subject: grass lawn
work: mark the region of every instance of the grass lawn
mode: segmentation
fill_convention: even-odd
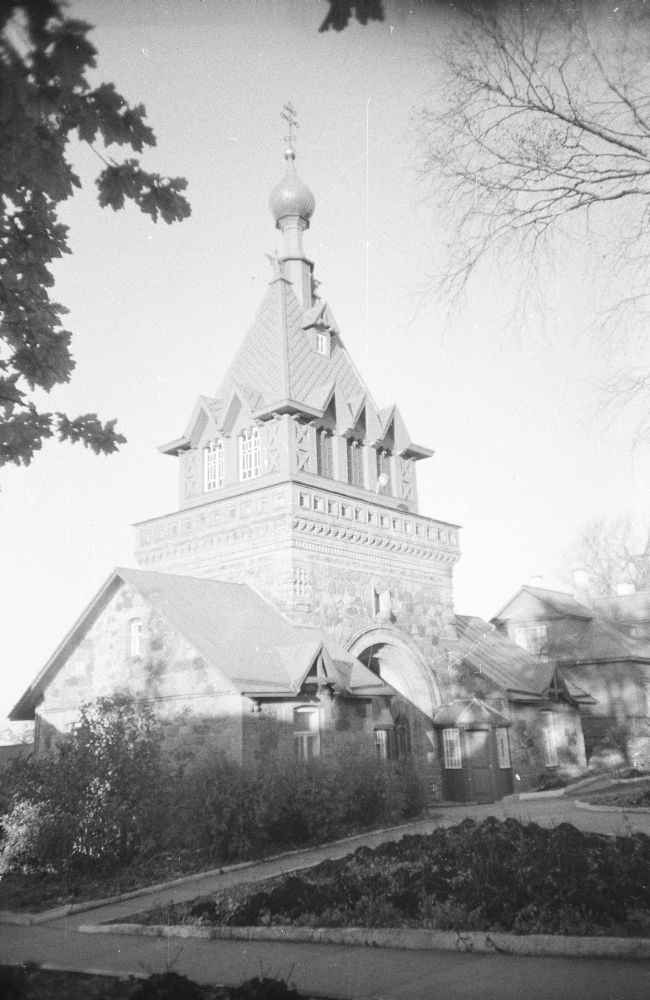
[[[218,867],[219,863],[206,852],[192,851],[170,852],[137,860],[115,871],[106,872],[101,870],[70,874],[17,872],[3,875],[0,879],[0,909],[21,912],[36,912],[69,903],[105,898],[173,879]]]
[[[4,1000],[308,1000],[304,996],[283,982],[269,979],[253,979],[238,987],[200,986],[173,973],[151,976],[145,980],[133,978],[129,979],[72,972],[46,971],[31,965],[25,968],[0,965],[0,997]]]
[[[584,796],[584,800],[590,803],[598,805],[617,806],[623,808],[637,808],[641,807],[650,808],[650,779],[647,784],[638,784],[627,786],[622,786],[597,792]]]
[[[444,930],[474,930],[587,935],[650,936],[650,838],[642,834],[616,838],[583,833],[567,823],[549,830],[532,823],[490,818],[479,824],[471,820],[427,835],[408,836],[372,849],[364,847],[342,859],[323,862],[313,869],[163,907],[130,920],[149,924],[258,925],[287,925],[321,927],[420,927]]]

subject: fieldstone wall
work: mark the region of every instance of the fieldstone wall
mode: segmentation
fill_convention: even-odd
[[[36,752],[45,752],[54,745],[52,733],[65,734],[77,719],[81,706],[119,691],[125,691],[146,701],[161,719],[170,721],[170,734],[202,746],[209,734],[211,743],[220,743],[235,756],[241,756],[241,720],[244,701],[228,680],[207,665],[194,648],[179,634],[129,586],[123,585],[99,615],[46,690],[45,699],[38,709],[40,737]],[[130,655],[131,623],[135,620],[142,622],[141,653],[137,656]],[[209,731],[205,729],[207,719],[211,720]]]
[[[586,769],[585,745],[579,713],[569,705],[561,701],[541,705],[511,705],[512,726],[509,731],[509,736],[515,792],[537,787],[546,779],[577,775]],[[546,763],[543,718],[540,712],[545,709],[552,711],[558,759],[557,766],[549,767]]]

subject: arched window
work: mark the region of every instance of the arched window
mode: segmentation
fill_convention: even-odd
[[[410,734],[408,722],[404,715],[398,715],[395,721],[394,735],[395,747],[395,754],[396,758],[402,758],[408,756],[411,750],[410,741]]]
[[[333,438],[330,432],[324,429],[318,429],[316,433],[317,459],[317,474],[322,477],[333,478]]]
[[[133,657],[140,657],[142,650],[142,622],[138,619],[133,619],[130,623],[130,631],[129,635],[130,645],[130,655]]]
[[[389,451],[383,450],[377,452],[377,472],[378,492],[387,495],[392,495],[392,470],[391,455]]]
[[[260,441],[259,432],[257,427],[252,427],[247,429],[242,432],[239,438],[239,477],[241,481],[245,481],[258,477],[260,474],[261,463],[260,458]]]
[[[204,449],[204,491],[210,491],[222,487],[224,482],[224,465],[223,442],[220,440],[209,442]]]

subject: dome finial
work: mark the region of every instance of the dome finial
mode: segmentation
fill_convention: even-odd
[[[284,138],[289,144],[284,154],[287,164],[285,175],[283,179],[273,190],[270,197],[270,206],[278,228],[283,228],[280,224],[280,220],[291,217],[297,217],[303,220],[306,228],[314,211],[315,203],[313,195],[309,189],[298,177],[295,170],[294,162],[296,157],[294,146],[298,127],[297,114],[291,102],[286,102],[283,106],[280,116],[288,123],[288,134]]]

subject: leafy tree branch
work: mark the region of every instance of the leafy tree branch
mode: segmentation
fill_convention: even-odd
[[[77,141],[89,144],[105,163],[96,180],[100,205],[119,210],[130,200],[154,221],[177,222],[189,216],[190,206],[183,194],[187,182],[182,178],[168,178],[144,170],[136,157],[119,161],[94,149],[99,142],[103,148],[126,147],[138,154],[157,143],[142,105],[131,107],[110,82],[92,89],[86,74],[96,66],[96,50],[89,39],[90,25],[65,16],[60,0],[7,0],[0,6],[0,463],[29,464],[46,439],[53,437],[81,443],[99,453],[113,453],[126,439],[115,430],[115,421],[102,422],[94,413],[71,418],[62,412],[39,410],[32,393],[69,382],[75,365],[70,349],[72,334],[63,324],[66,308],[50,298],[54,282],[50,265],[69,252],[68,228],[58,220],[58,206],[82,186],[69,158],[70,145]]]

